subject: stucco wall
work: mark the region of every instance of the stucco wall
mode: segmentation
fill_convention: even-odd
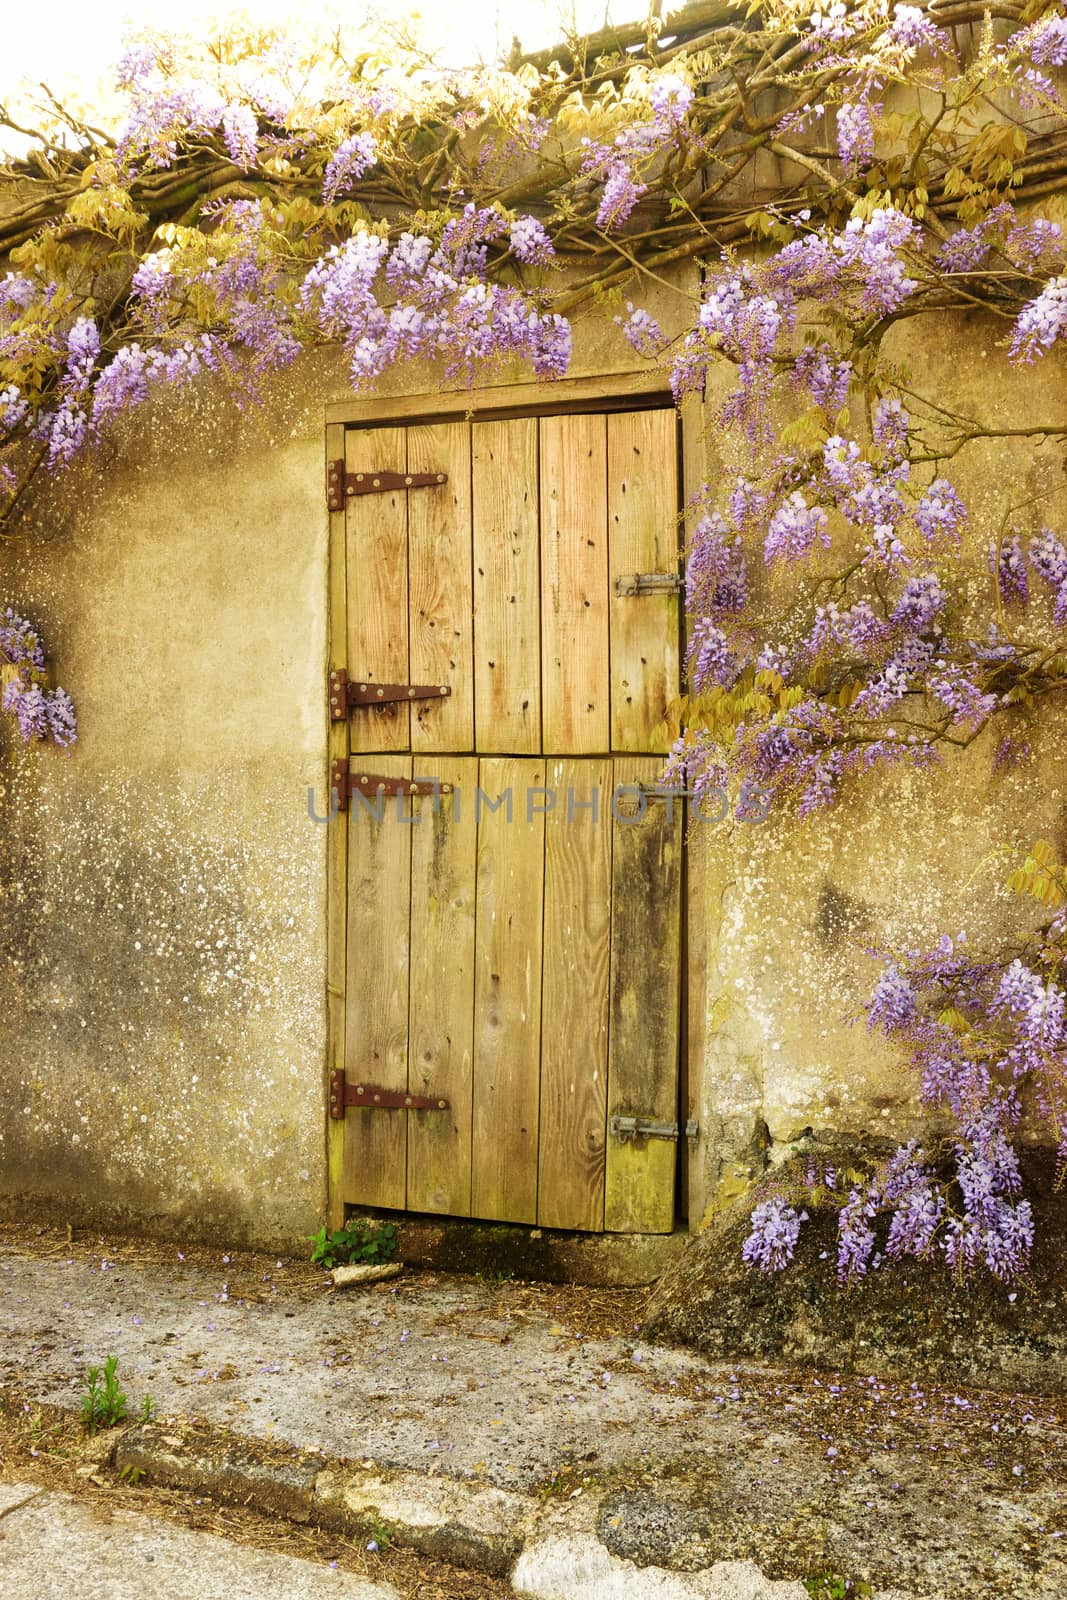
[[[0,569],[0,592],[39,621],[80,714],[81,738],[69,758],[52,748],[23,748],[5,724],[0,777],[3,834],[0,858],[0,1191],[38,1203],[42,1216],[138,1217],[183,1233],[282,1243],[307,1232],[323,1210],[324,831],[307,820],[306,788],[322,789],[325,753],[326,567],[321,373],[295,371],[263,411],[244,417],[210,388],[183,410],[161,408],[136,420],[113,454],[70,476],[36,519],[41,535],[10,553]]]

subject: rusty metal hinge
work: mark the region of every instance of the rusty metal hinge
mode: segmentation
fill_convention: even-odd
[[[359,472],[346,472],[344,459],[330,461],[328,468],[327,498],[329,511],[343,510],[346,499],[361,495],[383,493],[414,488],[439,487],[447,482],[447,473],[434,471],[406,473],[382,470],[371,470]]]
[[[359,707],[377,707],[426,699],[438,700],[452,696],[451,686],[445,685],[420,685],[350,681],[344,668],[331,671],[329,679],[330,722],[344,721],[352,709]]]
[[[683,1134],[678,1124],[641,1117],[622,1115],[614,1115],[609,1118],[608,1133],[623,1142],[636,1138],[659,1138],[677,1141]],[[684,1127],[684,1137],[689,1140],[695,1140],[698,1136],[699,1129],[697,1121],[688,1121]]]
[[[616,579],[615,591],[618,596],[635,596],[647,594],[672,593],[681,591],[684,586],[684,577],[677,573],[659,573],[653,572],[622,575]]]
[[[401,1090],[390,1090],[369,1084],[347,1084],[344,1068],[332,1071],[330,1075],[329,1114],[332,1119],[342,1119],[348,1106],[372,1110],[427,1110],[442,1111],[450,1109],[449,1099],[438,1096],[414,1094]]]
[[[347,757],[335,759],[331,768],[331,790],[335,793],[337,810],[342,811],[348,808],[350,797],[357,794],[372,798],[378,795],[391,796],[434,796],[451,793],[453,786],[433,778],[410,778],[364,772],[351,772]]]

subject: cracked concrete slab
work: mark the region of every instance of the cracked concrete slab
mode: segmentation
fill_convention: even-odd
[[[55,1492],[42,1495],[33,1485],[8,1485],[3,1493],[22,1495],[26,1503],[3,1518],[0,1546],[0,1596],[32,1595],[39,1600],[189,1600],[321,1600],[401,1600],[394,1586],[367,1580],[283,1554],[256,1549],[135,1513],[95,1508],[71,1496]]]

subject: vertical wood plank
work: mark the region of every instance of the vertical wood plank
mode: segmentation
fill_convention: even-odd
[[[412,827],[400,820],[397,799],[382,796],[380,822],[353,797],[348,827],[349,860],[346,1061],[346,1072],[349,1083],[371,1083],[388,1089],[407,1090],[408,1075],[411,847]],[[407,1111],[351,1109],[345,1115],[344,1195],[349,1203],[403,1209],[406,1197],[406,1161]],[[384,776],[411,777],[411,756],[375,756],[374,770]]]
[[[618,577],[643,572],[678,573],[679,567],[677,424],[673,410],[611,414],[607,417],[611,707],[611,748],[620,751],[667,750],[670,741],[656,736],[668,702],[679,693],[679,595],[670,593],[618,596],[614,590]]]
[[[407,491],[351,497],[346,507],[348,624],[348,671],[366,682],[409,682],[408,609]],[[410,746],[410,706],[403,704],[374,709],[358,709],[351,715],[351,749],[355,751],[409,750]],[[406,430],[402,428],[347,431],[345,455],[347,471],[406,470]]]
[[[413,751],[466,751],[474,748],[474,695],[471,562],[471,462],[470,425],[465,421],[409,428],[407,467],[408,472],[447,472],[448,482],[441,487],[413,489],[408,493],[408,548],[410,599],[410,680],[417,684],[447,684],[452,690],[450,697],[412,703],[411,747]]]
[[[409,1091],[439,1096],[450,1100],[449,1110],[409,1112],[407,1209],[463,1216],[470,1215],[473,1064],[476,833],[474,804],[478,762],[473,758],[424,756],[413,758],[414,777],[435,777],[452,786],[452,794],[413,801],[413,812],[420,819],[412,829]]]
[[[347,823],[343,812],[328,822],[326,834],[327,950],[327,1071],[343,1067],[345,1054],[345,983],[347,891]],[[345,566],[345,512],[329,513],[327,653],[326,671],[347,665]],[[343,1187],[344,1123],[327,1117],[327,1223],[332,1230],[341,1227],[344,1216]],[[348,729],[345,723],[329,723],[328,728],[328,774],[334,761],[348,754]],[[334,424],[326,428],[326,462],[344,458],[344,427]],[[329,792],[327,786],[324,813],[329,813]],[[328,685],[323,681],[324,707]]]
[[[495,812],[483,805],[477,825],[477,847],[472,1215],[483,1218],[528,1223],[536,1222],[542,971],[542,914],[544,879],[544,816],[536,811],[528,822],[527,790],[545,787],[544,765],[541,761],[488,759],[479,763],[479,788],[494,801],[511,793],[511,813],[502,802]]]
[[[606,428],[604,414],[543,417],[540,424],[540,479],[542,602],[542,718],[544,751],[553,754],[605,753],[610,747],[607,514],[606,509]]]
[[[606,1120],[612,832],[610,806],[612,762],[585,759],[548,761],[548,786],[556,801],[546,820],[545,854],[544,956],[538,1209],[538,1221],[542,1226],[598,1231],[603,1229]]]
[[[541,748],[540,631],[537,418],[475,423],[472,429],[473,473],[474,663],[476,741],[479,752],[537,753]]]
[[[643,817],[636,797],[618,797],[613,830],[612,909],[608,1115],[641,1116],[668,1122],[677,1121],[680,1006],[681,877],[682,825],[680,801],[647,800]],[[605,1228],[620,1232],[670,1232],[673,1228],[677,1147],[673,1141],[651,1138],[624,1140],[609,1135],[606,1165]],[[657,782],[662,764],[655,758],[616,759],[613,774],[616,787]]]
[[[684,852],[683,910],[685,933],[681,973],[682,992],[679,1103],[699,1125],[697,1142],[684,1141],[679,1151],[681,1190],[691,1228],[700,1226],[708,1204],[708,1153],[703,1143],[709,1122],[703,1102],[707,1055],[707,1010],[713,963],[708,924],[712,906],[721,904],[712,884],[708,853],[715,830],[699,827],[691,831]],[[713,408],[695,394],[686,398],[681,411],[682,451],[682,494],[686,548],[704,511],[701,491],[726,468],[713,443],[719,436]],[[692,619],[685,616],[685,645],[687,649]]]

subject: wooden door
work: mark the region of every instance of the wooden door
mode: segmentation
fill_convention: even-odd
[[[350,772],[435,787],[420,796],[353,798],[347,826],[346,1081],[441,1103],[426,1109],[349,1107],[344,1117],[343,1199],[354,1204],[590,1230],[667,1231],[673,1226],[677,1141],[614,1128],[618,1117],[678,1121],[682,803],[653,794],[664,755],[659,726],[679,678],[679,594],[670,581],[634,586],[633,575],[679,572],[676,414],[667,408],[347,430],[346,470],[448,476],[443,485],[353,496],[345,508],[348,675],[367,684],[447,685],[451,693],[352,710]]]

